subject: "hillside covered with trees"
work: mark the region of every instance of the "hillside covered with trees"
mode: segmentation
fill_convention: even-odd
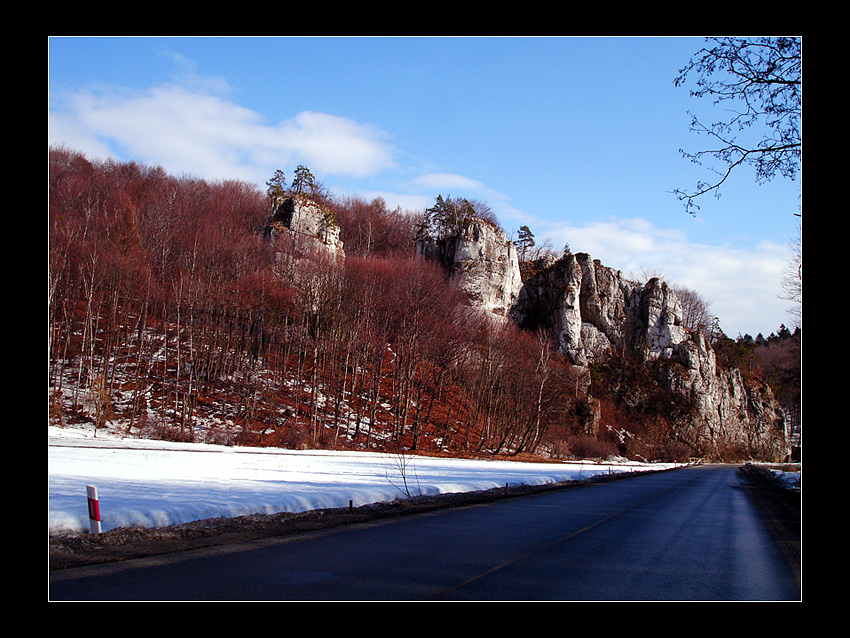
[[[538,456],[553,458],[623,456],[647,459],[679,460],[704,453],[675,439],[668,399],[658,387],[644,387],[640,404],[622,402],[613,387],[644,383],[639,371],[623,365],[592,370],[592,393],[544,335],[521,331],[510,322],[496,323],[470,310],[438,265],[416,257],[413,241],[425,213],[390,210],[384,201],[332,196],[301,166],[289,184],[282,172],[269,179],[268,191],[237,181],[212,182],[168,175],[162,168],[88,159],[71,149],[49,149],[48,352],[49,422],[60,426],[80,423],[138,436],[233,445],[417,451],[424,454]],[[321,204],[339,230],[346,257],[338,260],[319,251],[306,258],[276,254],[266,236],[271,198],[296,191]],[[766,339],[716,337],[719,358],[769,382],[786,410],[799,410],[799,333],[781,332]],[[592,404],[599,402],[604,428],[588,428]],[[747,450],[728,450],[729,458],[746,457]]]

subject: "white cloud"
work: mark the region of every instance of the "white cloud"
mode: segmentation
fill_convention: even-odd
[[[63,113],[48,112],[48,145],[64,145],[69,149],[82,153],[90,158],[105,158],[111,155],[111,150],[108,145],[96,137],[87,126],[80,122],[76,116]]]
[[[409,182],[409,186],[415,190],[427,190],[432,197],[441,194],[445,196],[463,197],[484,202],[489,206],[501,217],[511,218],[518,212],[508,203],[508,198],[503,194],[487,186],[481,181],[457,174],[438,172],[432,172],[420,175]]]
[[[292,119],[281,123],[276,129],[276,134],[271,141],[271,148],[287,148],[295,155],[301,155],[319,173],[363,177],[393,167],[392,153],[384,138],[384,134],[373,128],[342,117],[314,112],[302,112]]]
[[[392,149],[381,131],[346,118],[323,113],[304,112],[275,125],[268,125],[260,114],[231,102],[224,94],[195,86],[164,85],[142,92],[113,90],[99,93],[81,91],[65,96],[62,111],[49,112],[48,135],[50,144],[63,144],[75,150],[101,157],[113,154],[122,159],[163,166],[173,174],[189,174],[208,179],[242,179],[262,184],[278,167],[286,170],[305,163],[316,176],[343,175],[358,177],[375,173],[393,166]]]
[[[486,190],[485,185],[476,180],[461,175],[445,173],[430,173],[419,176],[412,180],[412,185],[418,188],[422,188],[439,191],[445,191],[446,195],[451,194],[452,190],[456,191],[473,192],[482,192]]]

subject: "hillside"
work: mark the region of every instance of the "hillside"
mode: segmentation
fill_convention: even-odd
[[[273,177],[266,192],[239,182],[212,183],[167,175],[161,168],[93,161],[65,148],[49,150],[49,422],[54,425],[82,424],[151,439],[301,449],[410,450],[430,455],[569,458],[621,456],[645,460],[681,460],[693,455],[749,459],[760,450],[681,436],[675,395],[642,376],[640,365],[625,360],[592,367],[575,365],[539,330],[521,330],[514,321],[497,321],[474,309],[440,264],[420,257],[413,248],[424,214],[387,209],[384,202],[332,197],[300,166],[291,187]],[[292,211],[281,206],[298,195],[318,211],[320,225],[293,226]],[[638,392],[622,393],[625,382]]]

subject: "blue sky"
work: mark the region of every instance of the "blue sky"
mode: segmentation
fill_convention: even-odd
[[[96,157],[163,166],[169,173],[209,179],[239,179],[263,185],[280,168],[290,179],[296,166],[305,164],[335,195],[381,196],[393,207],[422,211],[440,194],[473,198],[490,204],[509,234],[527,224],[539,242],[548,239],[557,250],[567,245],[627,274],[652,271],[671,283],[693,289],[709,301],[727,335],[771,333],[782,324],[793,325],[786,301],[779,299],[781,275],[797,233],[801,183],[781,180],[758,186],[751,171],[742,169],[722,191],[722,198],[704,197],[696,217],[686,213],[672,191],[711,176],[681,156],[680,148],[695,152],[709,142],[689,132],[690,110],[709,122],[725,116],[707,101],[689,97],[688,89],[673,87],[676,72],[702,47],[703,38],[453,37],[233,37],[140,38],[50,37],[48,43],[48,141]]]

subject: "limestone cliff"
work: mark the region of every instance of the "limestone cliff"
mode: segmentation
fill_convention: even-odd
[[[447,269],[456,285],[468,295],[471,303],[500,316],[511,317],[522,329],[549,331],[561,354],[576,366],[623,365],[637,366],[668,394],[675,407],[667,417],[678,439],[698,451],[719,452],[727,446],[759,458],[781,459],[788,453],[784,415],[767,384],[745,380],[739,370],[721,368],[704,336],[683,328],[681,303],[669,285],[654,277],[644,284],[634,282],[584,253],[568,254],[542,268],[522,285],[515,247],[496,226],[485,222],[471,221],[450,237],[420,239],[416,244],[420,255],[437,260]],[[631,387],[625,389],[629,401],[640,401]]]
[[[344,256],[343,243],[340,239],[340,230],[333,217],[333,213],[310,199],[302,196],[280,197],[273,202],[273,209],[265,232],[266,236],[278,240],[285,238],[300,252],[316,248],[320,248],[335,256]]]
[[[506,237],[504,231],[491,223],[477,219],[467,220],[453,235],[438,237],[420,237],[416,243],[417,252],[420,256],[438,261],[448,272],[453,283],[468,296],[472,305],[482,308],[498,316],[507,317],[518,296],[522,285],[516,248]]]
[[[739,370],[719,368],[713,351],[703,335],[686,330],[682,325],[682,305],[667,284],[655,278],[641,284],[626,279],[621,272],[604,266],[586,254],[568,254],[526,280],[510,312],[511,317],[523,328],[549,330],[561,353],[579,367],[603,363],[615,357],[643,366],[663,387],[689,407],[687,416],[676,423],[679,437],[696,449],[706,449],[725,444],[748,450],[760,457],[783,458],[787,447],[784,415],[766,384],[745,381]]]
[[[769,387],[763,383],[745,380],[737,368],[722,368],[717,364],[713,350],[700,333],[694,333],[674,347],[673,356],[657,363],[656,379],[666,388],[689,401],[693,407],[692,418],[682,424],[680,436],[695,448],[709,449],[724,445],[732,445],[750,452],[753,457],[768,460],[783,460],[790,452],[790,442],[787,437],[785,416]]]
[[[628,280],[620,272],[604,266],[584,253],[567,255],[531,277],[525,282],[511,311],[511,315],[521,327],[532,329],[544,327],[552,333],[562,354],[579,366],[600,360],[613,352],[634,354],[644,361],[671,357],[675,346],[687,338],[687,331],[681,326],[681,306],[676,296],[664,282],[653,278],[643,286]]]

